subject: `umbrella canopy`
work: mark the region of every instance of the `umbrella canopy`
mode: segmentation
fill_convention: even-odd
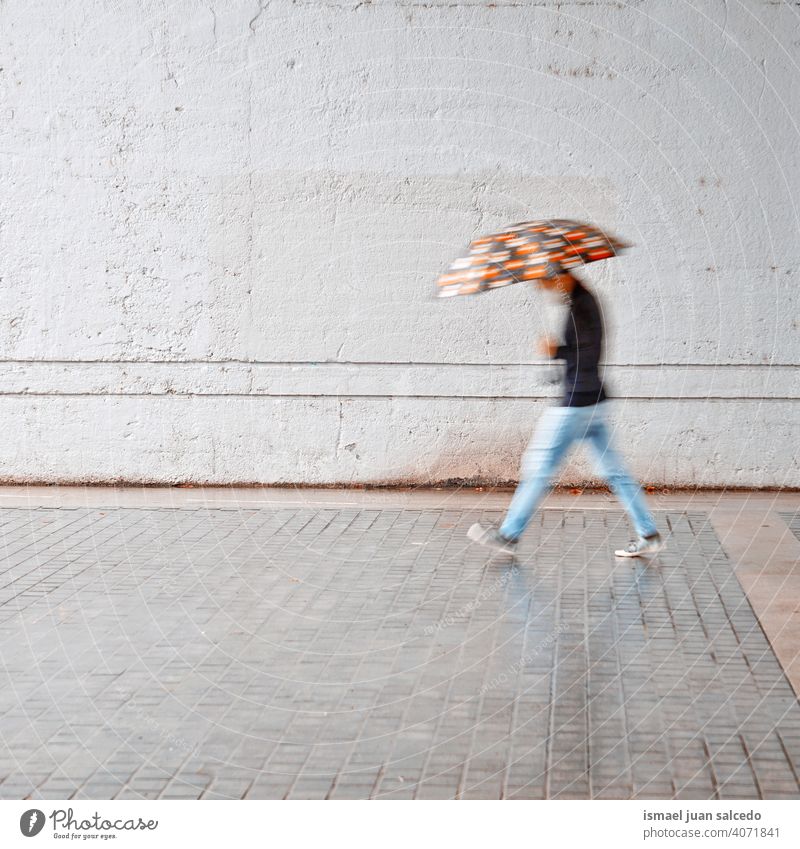
[[[547,277],[595,261],[615,256],[628,246],[593,226],[570,220],[556,219],[532,221],[512,225],[503,232],[480,237],[472,241],[467,252],[453,262],[449,269],[437,279],[437,293],[439,297],[473,294],[517,283]]]

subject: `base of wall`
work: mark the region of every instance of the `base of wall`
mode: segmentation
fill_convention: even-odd
[[[269,484],[247,481],[233,481],[228,484],[184,481],[166,484],[153,480],[22,480],[11,478],[0,478],[0,487],[28,487],[79,488],[83,487],[104,488],[179,489],[210,489],[226,491],[230,489],[275,490],[328,490],[361,492],[376,491],[388,491],[411,492],[421,490],[445,490],[454,492],[468,490],[483,492],[512,493],[517,485],[518,481],[506,481],[495,483],[475,481],[434,481],[415,484],[386,482],[372,483],[344,483],[326,482],[314,484],[300,483],[283,483]],[[666,495],[714,493],[791,493],[800,492],[800,486],[776,487],[772,486],[750,487],[720,485],[699,487],[681,486],[670,487],[645,481],[642,485],[646,492]],[[609,488],[597,482],[574,482],[564,481],[552,487],[552,493],[578,495],[584,493],[612,495]]]
[[[21,484],[43,483],[132,485],[285,486],[497,486],[516,481],[522,455],[548,399],[287,398],[132,396],[31,396],[0,397],[0,480]],[[796,448],[800,441],[796,402],[789,400],[638,400],[619,398],[607,404],[618,447],[636,478],[659,488],[792,489],[800,488],[800,471]],[[583,487],[597,483],[587,451],[577,448],[558,480],[563,485]]]

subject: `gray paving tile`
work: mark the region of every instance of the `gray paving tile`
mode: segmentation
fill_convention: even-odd
[[[780,512],[779,516],[784,520],[796,537],[800,540],[800,510],[793,512]]]

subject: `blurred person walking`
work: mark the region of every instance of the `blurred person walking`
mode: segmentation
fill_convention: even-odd
[[[557,292],[570,305],[562,346],[547,337],[539,341],[539,352],[547,358],[565,360],[564,393],[561,405],[547,410],[540,420],[523,459],[521,479],[504,520],[499,528],[479,523],[470,526],[468,537],[475,542],[511,554],[532,516],[551,487],[553,478],[572,445],[578,441],[587,441],[596,459],[596,471],[606,481],[629,515],[638,538],[614,553],[621,558],[657,554],[664,545],[638,483],[632,478],[613,444],[606,418],[606,395],[599,371],[603,340],[603,325],[600,309],[594,296],[579,279],[556,264],[551,264],[548,274],[535,282],[546,289]]]

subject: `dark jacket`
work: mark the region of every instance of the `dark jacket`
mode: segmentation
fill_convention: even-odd
[[[558,348],[554,358],[566,360],[565,379],[565,394],[562,406],[586,406],[598,403],[606,398],[602,381],[599,374],[599,364],[602,353],[603,339],[603,329],[602,318],[596,298],[577,281],[570,295],[569,312],[564,333],[565,343]]]

